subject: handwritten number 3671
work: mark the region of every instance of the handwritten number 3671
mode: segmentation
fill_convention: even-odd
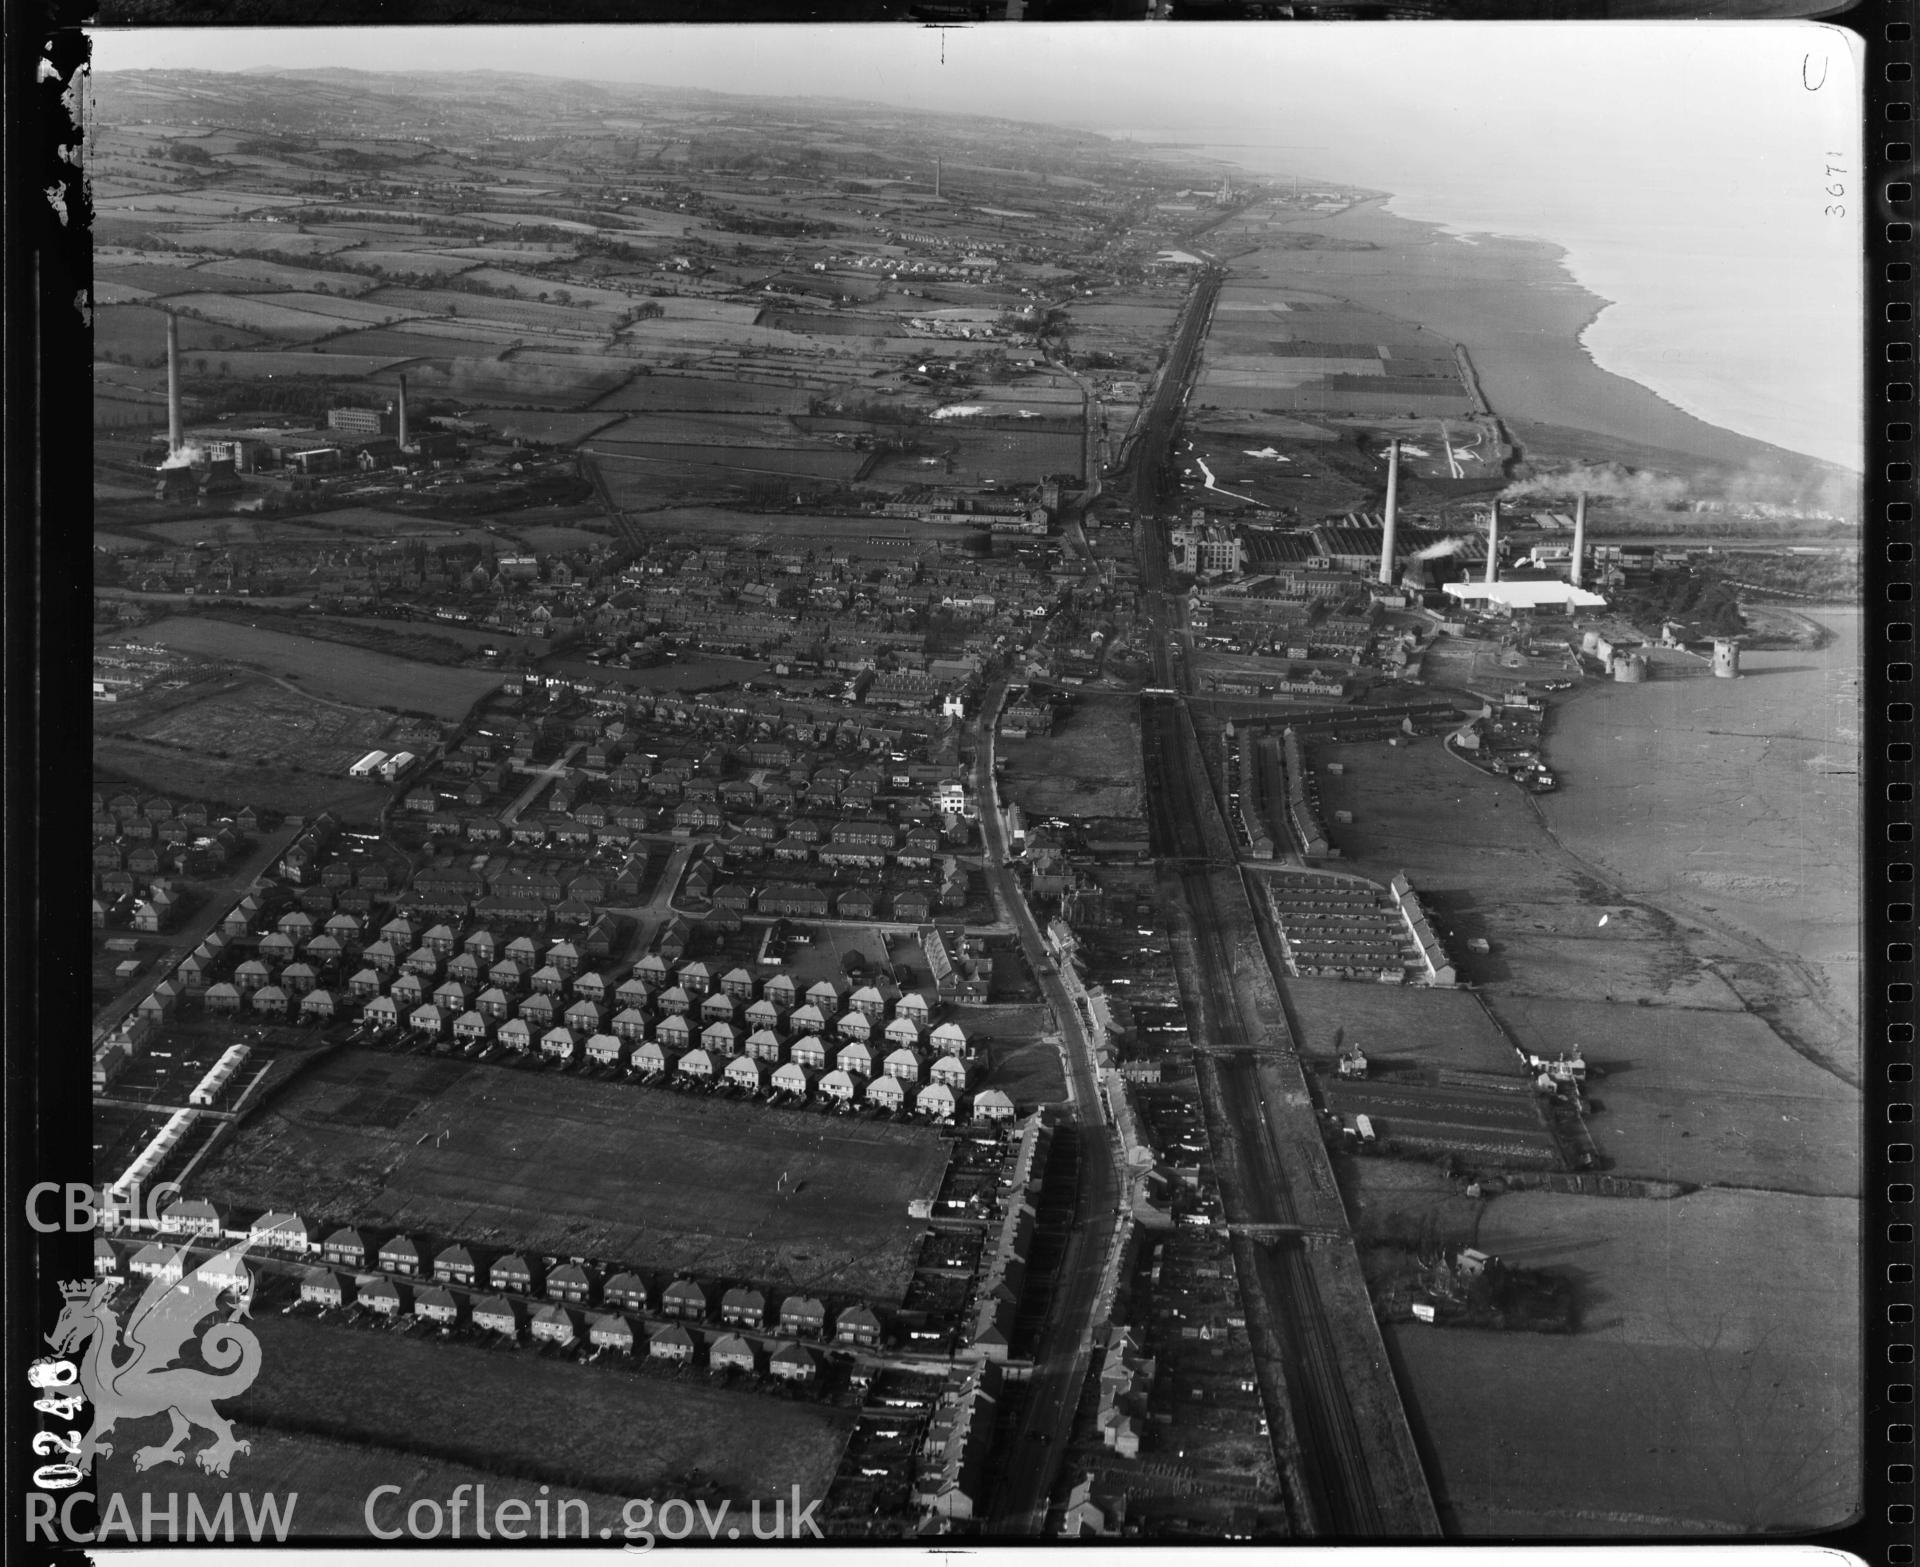
[[[1844,183],[1837,181],[1825,185],[1825,194],[1836,198],[1843,197],[1846,193]],[[1844,167],[1830,163],[1825,166],[1825,174],[1831,182],[1836,175],[1845,176],[1846,171]],[[1828,204],[1824,210],[1826,216],[1833,217],[1845,217],[1845,206],[1838,204]],[[1828,153],[1829,158],[1839,155]]]

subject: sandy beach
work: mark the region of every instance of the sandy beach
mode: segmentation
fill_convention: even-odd
[[[1585,432],[1647,449],[1648,461],[1660,453],[1680,453],[1698,463],[1736,468],[1760,465],[1799,473],[1822,466],[1814,460],[1703,422],[1638,383],[1599,368],[1579,342],[1580,334],[1608,302],[1576,283],[1562,265],[1562,250],[1548,243],[1488,235],[1453,237],[1438,225],[1406,219],[1386,210],[1387,198],[1376,198],[1334,215],[1299,219],[1296,226],[1340,240],[1377,246],[1370,250],[1292,250],[1273,253],[1264,270],[1274,281],[1319,288],[1422,325],[1468,346],[1490,405],[1521,441],[1550,445],[1554,429]],[[1259,261],[1251,256],[1236,260],[1236,274]]]

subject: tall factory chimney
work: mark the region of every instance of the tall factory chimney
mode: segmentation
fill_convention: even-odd
[[[1569,580],[1572,586],[1582,586],[1584,556],[1587,496],[1581,491],[1576,497],[1573,538]]]
[[[1392,439],[1389,444],[1389,462],[1385,503],[1382,550],[1377,580],[1382,584],[1391,585],[1396,541],[1398,471],[1399,461],[1399,442]]]
[[[1488,584],[1494,584],[1498,579],[1499,502],[1495,498],[1490,507],[1488,549],[1484,580]]]
[[[941,199],[941,183],[942,167],[940,158],[935,159],[935,178],[933,192],[935,199]]]
[[[402,374],[398,379],[397,412],[398,426],[397,435],[398,443],[403,451],[409,447],[409,433],[406,377]]]
[[[179,373],[179,349],[177,319],[170,311],[166,318],[168,437],[168,454],[170,459],[178,456],[184,445],[183,425]]]

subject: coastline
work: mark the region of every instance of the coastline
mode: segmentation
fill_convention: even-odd
[[[1468,347],[1492,408],[1524,446],[1536,445],[1585,459],[1605,455],[1560,437],[1580,433],[1644,453],[1643,463],[1667,456],[1693,468],[1756,469],[1802,479],[1839,474],[1832,464],[1708,422],[1661,391],[1601,366],[1585,338],[1616,303],[1578,281],[1562,247],[1549,241],[1460,229],[1391,211],[1392,194],[1370,196],[1337,214],[1304,216],[1288,224],[1367,247],[1359,250],[1287,250],[1273,253],[1274,278],[1324,290],[1420,324]]]

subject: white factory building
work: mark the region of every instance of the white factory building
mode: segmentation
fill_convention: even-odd
[[[1604,597],[1562,580],[1503,580],[1494,582],[1474,581],[1443,584],[1443,593],[1456,601],[1494,613],[1508,614],[1558,608],[1569,614],[1578,610],[1604,608],[1607,602]]]

